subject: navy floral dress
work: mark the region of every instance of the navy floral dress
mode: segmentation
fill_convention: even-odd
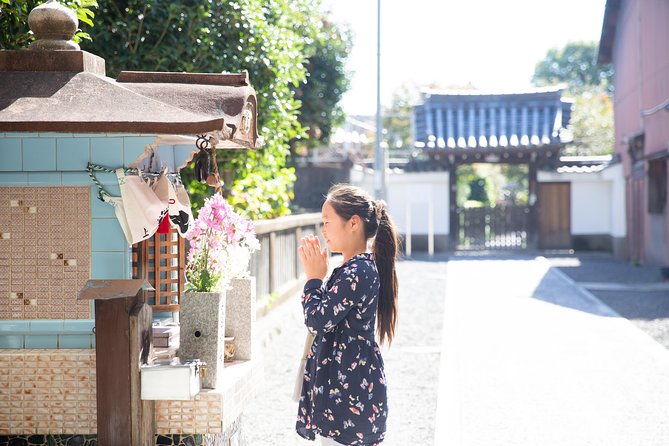
[[[353,257],[334,270],[326,284],[315,278],[305,284],[302,299],[306,326],[316,335],[307,360],[299,405],[296,428],[298,435],[313,441],[319,435],[331,438],[344,445],[375,445],[383,440],[386,428],[387,412],[386,381],[381,354],[374,337],[376,314],[380,284],[377,269],[371,253],[363,253]]]

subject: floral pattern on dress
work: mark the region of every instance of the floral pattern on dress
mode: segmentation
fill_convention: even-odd
[[[386,379],[380,350],[374,338],[375,325],[380,283],[377,269],[372,254],[364,253],[353,257],[335,269],[326,284],[316,278],[305,283],[302,301],[306,326],[316,335],[306,363],[296,425],[297,434],[307,439],[314,441],[317,435],[328,437],[342,444],[361,446],[375,445],[383,441],[388,413]]]

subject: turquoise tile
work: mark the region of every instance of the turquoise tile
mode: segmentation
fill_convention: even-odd
[[[19,138],[33,138],[38,137],[38,133],[34,133],[14,132],[6,132],[5,135],[6,137]]]
[[[55,138],[24,138],[22,147],[23,171],[56,171],[56,142]]]
[[[91,162],[113,169],[124,166],[123,161],[123,138],[90,138],[91,156]]]
[[[146,148],[146,145],[155,143],[155,137],[145,137],[124,137],[124,158],[125,166],[128,166],[136,161],[144,152]]]
[[[34,320],[30,322],[30,330],[31,334],[58,334],[62,333],[63,329],[63,320]]]
[[[95,175],[96,179],[101,183],[103,188],[105,192],[112,196],[120,196],[120,189],[118,184],[118,180],[115,173],[97,172]],[[97,196],[99,191],[98,187],[95,184],[91,178],[91,183],[95,185],[95,190],[94,195]]]
[[[44,138],[72,138],[73,134],[71,133],[58,133],[44,132],[40,132],[39,131],[38,136]]]
[[[63,333],[66,334],[89,335],[93,333],[93,329],[95,325],[95,321],[93,319],[71,320],[64,320]]]
[[[94,218],[92,221],[92,251],[117,251],[122,252],[126,249],[127,243],[124,234],[118,221],[116,218],[100,219]]]
[[[124,252],[93,252],[92,254],[92,264],[91,279],[107,279],[111,280],[118,279],[126,279],[130,278],[127,272],[130,266],[126,264],[126,257]]]
[[[174,145],[170,144],[161,144],[156,150],[156,154],[157,158],[159,158],[161,163],[168,166],[175,166]]]
[[[91,338],[91,348],[95,349],[96,347],[96,337],[94,334]]]
[[[0,138],[0,171],[22,171],[22,160],[21,139],[17,138]]]
[[[0,335],[0,348],[20,349],[24,348],[24,336],[17,335],[19,336]]]
[[[28,185],[41,185],[58,186],[62,185],[62,177],[61,173],[57,172],[28,172]]]
[[[25,348],[30,349],[30,348],[41,349],[54,349],[58,347],[58,335],[26,335],[25,338]]]
[[[61,138],[57,140],[57,169],[61,171],[85,171],[90,158],[90,138]]]
[[[30,321],[26,320],[2,320],[0,323],[0,333],[6,334],[17,333],[25,333],[29,331]]]
[[[114,207],[110,204],[99,199],[98,196],[98,188],[94,186],[90,188],[91,192],[91,218],[115,218],[115,212]]]
[[[194,145],[179,145],[174,147],[174,157],[178,167],[186,163],[192,156],[193,151],[197,150]]]
[[[74,133],[72,136],[76,138],[103,138],[108,137],[108,134],[100,133]]]
[[[103,188],[106,193],[113,197],[120,197],[120,188],[118,184],[103,184]]]
[[[58,348],[63,349],[71,348],[78,349],[87,349],[91,348],[92,340],[92,335],[60,335],[58,338]]]
[[[83,186],[89,185],[93,183],[90,177],[87,173],[79,172],[62,172],[62,184],[65,185],[85,185]],[[97,187],[96,189],[95,189],[97,194]]]
[[[95,177],[103,186],[107,186],[114,185],[118,186],[118,181],[116,173],[99,172],[94,172]]]
[[[0,185],[27,185],[28,179],[28,174],[25,172],[0,172]]]

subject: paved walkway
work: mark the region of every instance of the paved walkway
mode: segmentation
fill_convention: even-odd
[[[386,446],[642,446],[669,445],[669,351],[573,281],[595,280],[599,284],[616,279],[628,283],[621,271],[612,277],[595,276],[596,268],[582,277],[550,267],[554,259],[515,256],[483,258],[461,257],[402,261],[397,264],[400,283],[400,318],[396,341],[384,354],[390,389],[390,413]],[[245,443],[252,446],[314,446],[312,442],[301,441],[293,431],[297,404],[290,399],[304,332],[298,295],[259,321],[261,335],[265,336],[265,381],[258,397],[245,413],[243,426]]]
[[[542,446],[563,445],[649,446],[669,444],[669,351],[582,288],[542,258],[535,260],[455,260],[448,263],[446,300],[435,445],[473,446],[484,445]]]

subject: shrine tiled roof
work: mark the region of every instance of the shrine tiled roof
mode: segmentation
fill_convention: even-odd
[[[96,56],[80,51],[60,51],[58,64],[51,64],[48,52],[26,51],[0,51],[0,132],[7,132],[128,133],[192,134],[214,133],[221,142],[218,147],[255,147],[259,145],[256,130],[256,101],[254,89],[248,85],[248,74],[154,73],[121,73],[117,81],[104,75],[104,60],[99,65],[103,68],[92,69],[76,61],[81,57],[94,60]]]
[[[0,132],[117,133],[138,134],[189,135],[207,134],[217,139],[217,148],[258,148],[262,142],[257,132],[257,102],[255,92],[249,81],[248,72],[229,73],[135,72],[121,72],[117,80],[106,76],[104,59],[80,49],[71,39],[78,26],[76,15],[57,2],[47,2],[35,8],[30,14],[36,20],[28,20],[32,31],[38,37],[26,50],[0,50]]]
[[[414,108],[415,147],[430,150],[483,149],[545,147],[554,147],[563,145],[570,140],[567,128],[570,119],[572,102],[561,97],[563,88],[557,87],[536,89],[519,93],[483,93],[475,90],[449,91],[426,90],[423,95],[424,102]]]

